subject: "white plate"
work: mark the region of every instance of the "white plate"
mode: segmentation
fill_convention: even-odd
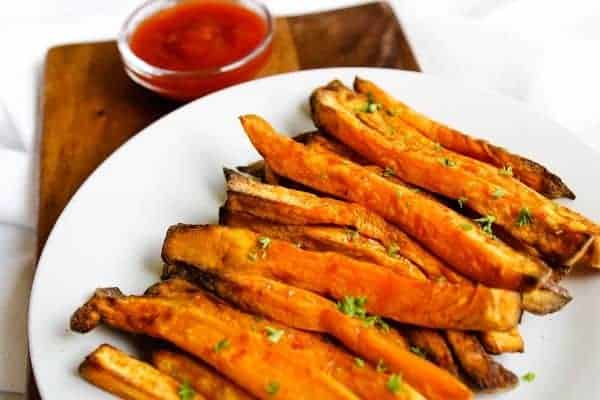
[[[77,377],[77,365],[98,345],[106,341],[131,350],[127,337],[102,328],[85,335],[70,333],[68,326],[71,313],[87,299],[97,287],[118,286],[126,293],[140,293],[157,279],[161,268],[160,251],[166,227],[177,222],[208,223],[217,221],[217,210],[224,198],[224,183],[220,167],[245,164],[258,158],[242,130],[236,117],[250,112],[266,117],[279,131],[293,134],[313,128],[308,115],[307,99],[311,89],[339,77],[350,85],[355,74],[373,80],[416,108],[450,125],[493,141],[542,162],[565,179],[579,197],[571,205],[596,220],[600,220],[600,157],[559,126],[525,109],[523,105],[495,95],[475,91],[425,75],[382,69],[350,68],[305,71],[258,80],[225,90],[193,102],[151,125],[121,148],[97,169],[72,199],[52,231],[40,260],[33,287],[30,307],[29,334],[32,363],[41,394],[47,399],[101,399],[109,396]],[[600,325],[598,321],[600,276],[571,276],[565,283],[575,298],[563,311],[543,319],[525,315],[522,327],[527,353],[500,357],[503,363],[518,374],[534,371],[538,378],[532,383],[523,383],[513,392],[480,397],[499,399],[600,399]]]

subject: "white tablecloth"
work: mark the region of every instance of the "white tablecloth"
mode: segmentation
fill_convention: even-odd
[[[557,0],[393,0],[393,4],[413,47],[423,71],[500,93],[524,101],[527,106],[546,114],[566,126],[582,140],[600,151],[600,2],[579,0],[566,2]],[[26,346],[25,336],[26,306],[31,278],[34,253],[35,205],[35,157],[37,149],[36,123],[37,119],[37,90],[44,53],[49,46],[61,43],[112,38],[127,15],[141,0],[113,0],[93,1],[67,0],[22,0],[4,4],[0,16],[0,47],[3,56],[0,71],[0,390],[20,392],[24,389]],[[276,15],[294,14],[358,3],[351,0],[323,0],[317,1],[271,0],[267,2]],[[19,399],[18,395],[0,394],[0,399]]]

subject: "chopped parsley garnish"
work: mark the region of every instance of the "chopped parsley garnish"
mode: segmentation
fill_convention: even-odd
[[[417,346],[410,346],[410,351],[414,354],[422,358],[426,359],[426,354],[424,350]]]
[[[440,159],[441,164],[447,167],[453,167],[457,165],[457,163],[449,158],[444,157]]]
[[[256,250],[253,250],[249,252],[247,256],[250,261],[256,261],[258,257]]]
[[[347,229],[346,232],[346,237],[348,241],[352,241],[357,238],[359,234],[356,230],[352,229]]]
[[[533,220],[533,216],[528,208],[521,208],[516,223],[518,227],[523,227],[523,226],[531,224]]]
[[[228,339],[226,337],[215,344],[213,348],[215,352],[219,352],[230,347],[230,343]]]
[[[365,366],[365,361],[362,359],[358,357],[356,357],[355,356],[354,361],[357,367],[362,368]]]
[[[365,306],[367,301],[367,297],[361,296],[354,297],[352,296],[346,296],[340,301],[338,301],[337,306],[342,313],[349,316],[363,321],[368,326],[374,326],[383,330],[389,330],[387,323],[377,316],[368,315]]]
[[[493,230],[492,226],[496,219],[494,215],[489,215],[479,218],[473,220],[481,225],[482,230],[486,233],[490,235],[493,235]]]
[[[388,369],[387,365],[385,363],[382,359],[379,359],[376,366],[376,371],[380,373],[383,373],[387,371]]]
[[[194,390],[187,381],[184,381],[180,386],[178,392],[179,398],[182,400],[192,400],[196,394]]]
[[[465,231],[469,231],[473,228],[471,224],[464,223],[464,224],[459,225],[461,229]]]
[[[399,256],[398,251],[399,253],[399,248],[397,244],[393,243],[387,248],[387,254],[391,257],[398,258]]]
[[[392,374],[389,378],[386,385],[387,388],[391,393],[396,394],[402,389],[403,383],[401,376],[398,374]]]
[[[513,171],[511,166],[505,166],[499,169],[499,173],[502,175],[511,176],[513,176]]]
[[[369,113],[373,113],[378,111],[381,107],[381,105],[375,102],[373,97],[371,93],[368,93],[367,98],[367,104],[365,110],[365,112]]]
[[[421,191],[421,189],[419,188],[412,188],[411,190],[415,193],[420,193]]]
[[[273,343],[276,343],[280,341],[284,334],[284,330],[278,329],[268,326],[265,329],[267,336],[268,340]]]
[[[435,142],[434,145],[434,149],[437,151],[439,151],[443,149],[442,145],[438,142]]]
[[[393,168],[389,167],[385,167],[382,173],[382,176],[385,177],[395,176],[395,172]]]
[[[465,197],[461,197],[457,199],[458,204],[461,209],[464,207],[465,203],[467,203],[468,199]]]
[[[276,395],[279,390],[280,386],[278,382],[274,381],[270,381],[265,387],[265,392],[271,396],[272,396]]]
[[[506,195],[506,191],[502,188],[501,187],[497,187],[492,193],[492,196],[497,199],[502,197]]]
[[[270,246],[271,240],[270,238],[266,237],[263,236],[258,238],[259,247],[264,250],[265,250]]]
[[[528,372],[521,377],[523,381],[529,382],[529,383],[534,381],[536,377],[536,374],[533,372]]]

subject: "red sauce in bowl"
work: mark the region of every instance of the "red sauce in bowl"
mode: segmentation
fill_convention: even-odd
[[[269,34],[268,20],[253,11],[233,2],[208,0],[206,1],[183,1],[171,7],[161,10],[142,21],[132,33],[128,44],[133,54],[151,66],[167,71],[153,75],[136,70],[135,66],[126,65],[128,74],[139,83],[169,97],[181,100],[189,100],[220,88],[251,79],[266,62],[270,53],[270,44],[254,57],[248,57],[262,45]]]

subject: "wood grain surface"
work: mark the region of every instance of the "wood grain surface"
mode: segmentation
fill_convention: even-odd
[[[148,125],[181,105],[162,98],[132,82],[125,73],[114,41],[96,43],[78,44],[55,47],[48,51],[41,97],[41,116],[40,187],[38,223],[38,252],[42,249],[53,225],[67,203],[82,183],[96,167],[124,142]],[[372,66],[415,70],[419,69],[408,43],[390,7],[385,3],[373,3],[365,5],[317,14],[277,19],[272,57],[258,76],[266,76],[303,69],[342,66]],[[31,377],[27,399],[40,399],[33,377]]]

